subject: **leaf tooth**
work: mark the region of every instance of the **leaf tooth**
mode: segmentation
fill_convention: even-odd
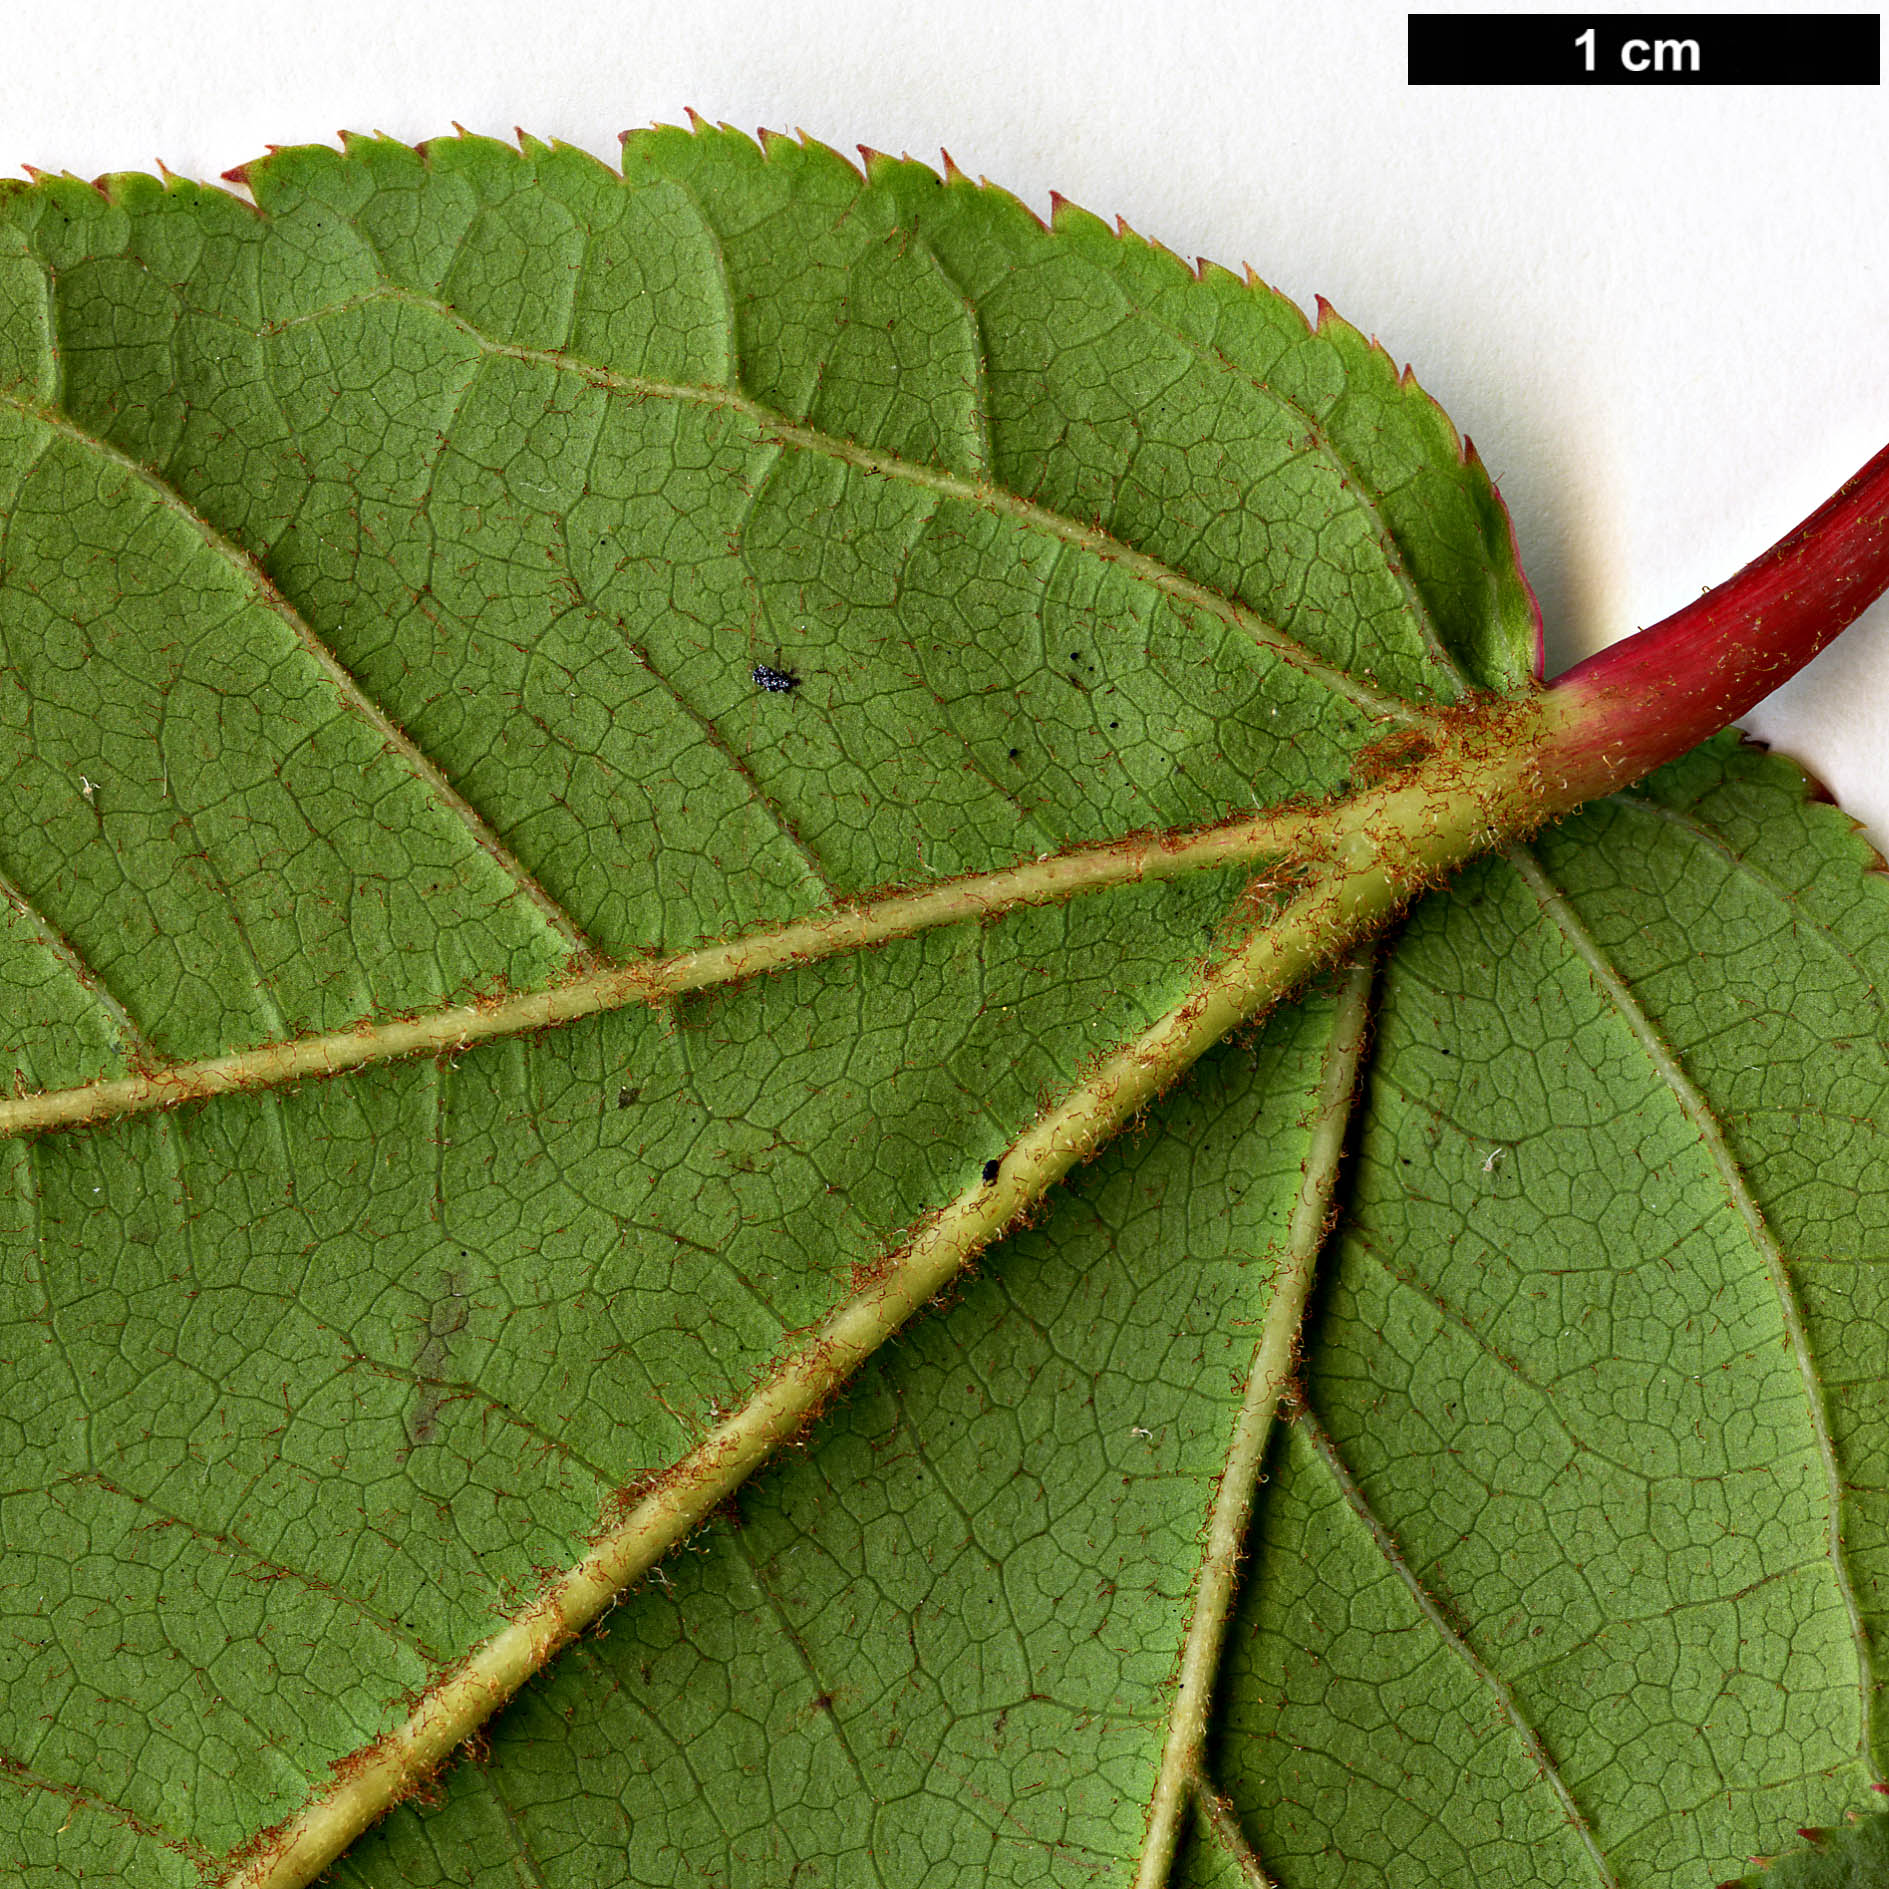
[[[452,146],[456,157],[468,158],[487,157],[513,163],[519,160],[521,153],[501,138],[491,137],[469,130],[456,120],[452,121],[454,137],[446,142]]]
[[[1049,194],[1050,209],[1049,228],[1060,233],[1085,224],[1107,227],[1101,219],[1070,200],[1059,191],[1052,189]]]
[[[861,169],[838,150],[800,128],[792,135],[762,127],[758,134],[759,145],[764,161],[770,164],[790,164],[802,167],[802,174],[817,173],[822,170],[837,174],[834,180],[856,188],[864,179]],[[733,126],[719,126],[719,134],[748,143]]]
[[[1298,319],[1308,337],[1315,332],[1312,323],[1298,302],[1259,276],[1249,264],[1243,264],[1241,282],[1248,292],[1276,300],[1283,308],[1289,309]]]
[[[976,189],[985,201],[1002,207],[1027,220],[1038,232],[1047,233],[1050,227],[1027,203],[1013,192],[993,182],[987,177],[980,177]]]

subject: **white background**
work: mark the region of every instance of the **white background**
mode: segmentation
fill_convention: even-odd
[[[1254,269],[1307,308],[1319,292],[1415,371],[1480,449],[1507,498],[1548,623],[1550,672],[1672,609],[1770,544],[1889,439],[1889,96],[1877,88],[1407,88],[1404,9],[1368,0],[981,3],[977,0],[670,0],[661,5],[344,0],[9,7],[0,80],[0,169],[153,169],[212,178],[275,143],[331,139],[341,127],[420,139],[466,128],[504,137],[518,125],[610,157],[620,130],[686,113],[936,159],[940,147],[1046,212],[1051,189],[1179,250]],[[1881,606],[1749,719],[1756,730],[1810,764],[1879,838],[1889,838],[1889,606]],[[1770,0],[1770,11],[1812,11],[1844,0]],[[1432,12],[1500,1],[1420,0]]]

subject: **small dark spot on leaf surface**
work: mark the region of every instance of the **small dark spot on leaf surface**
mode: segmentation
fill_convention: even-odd
[[[999,1177],[1001,1165],[1000,1160],[992,1159],[985,1162],[982,1172],[982,1177],[985,1184],[994,1183]]]
[[[789,693],[798,686],[799,678],[790,672],[779,670],[764,663],[756,663],[752,669],[751,678],[756,687],[765,692],[776,693]]]

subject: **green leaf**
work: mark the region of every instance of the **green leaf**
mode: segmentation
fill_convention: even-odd
[[[0,748],[16,811],[1,830],[6,1371],[0,1530],[0,1857],[28,1884],[306,1881],[352,1833],[324,1816],[394,1751],[423,1769],[600,1611],[436,1786],[357,1843],[335,1878],[362,1884],[1159,1881],[1213,1883],[1659,1884],[1717,1880],[1869,1800],[1883,1761],[1875,1654],[1888,1602],[1881,1405],[1885,905],[1865,847],[1787,764],[1721,740],[1426,899],[1390,945],[1270,1012],[1239,979],[1411,788],[1456,768],[1455,729],[1531,711],[1536,622],[1494,487],[1427,396],[1353,329],[1060,207],[1049,230],[997,190],[877,158],[864,178],[821,146],[659,130],[627,140],[621,176],[566,148],[461,140],[278,152],[245,173],[256,203],[169,179],[43,180],[0,197]]]
[[[1889,1879],[1889,1813],[1880,1813],[1834,1830],[1805,1829],[1796,1834],[1809,1845],[1777,1859],[1774,1864],[1742,1880],[1742,1889],[1868,1889]],[[1741,1884],[1727,1884],[1722,1889],[1741,1889]]]

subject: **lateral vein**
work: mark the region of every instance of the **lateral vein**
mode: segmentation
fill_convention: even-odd
[[[544,889],[484,817],[447,779],[435,763],[379,706],[250,554],[224,536],[163,478],[115,446],[79,426],[62,413],[0,389],[0,402],[121,470],[193,530],[209,550],[240,576],[256,601],[281,621],[332,685],[346,710],[367,723],[429,791],[463,826],[474,843],[493,860],[534,907],[545,924],[580,958],[595,959],[595,947],[569,913]]]
[[[1805,909],[1789,889],[1756,864],[1733,851],[1726,841],[1701,821],[1646,796],[1622,793],[1611,797],[1609,804],[1625,813],[1650,818],[1688,836],[1691,841],[1716,857],[1727,870],[1748,881],[1788,911],[1794,939],[1808,936],[1865,989],[1880,1015],[1886,1008],[1873,971],[1862,962],[1826,920]],[[1883,1058],[1881,1036],[1870,1039],[1879,1059],[1889,1066],[1889,1058]]]
[[[1373,1508],[1329,1434],[1303,1401],[1292,1415],[1349,1507],[1369,1533],[1379,1553],[1446,1646],[1493,1696],[1500,1712],[1519,1739],[1587,1853],[1603,1889],[1621,1889],[1594,1832],[1544,1744],[1507,1684],[1485,1663],[1414,1574],[1400,1546]]]
[[[974,1258],[1225,1035],[1293,989],[1334,946],[1370,921],[1355,904],[1359,878],[1378,874],[1332,865],[1313,875],[1272,925],[1259,925],[1191,985],[1179,1002],[1138,1036],[1106,1053],[1013,1143],[993,1181],[973,1183],[920,1221],[909,1238],[860,1275],[854,1292],[776,1363],[745,1403],[661,1475],[604,1517],[588,1552],[423,1696],[406,1721],[357,1756],[342,1778],[286,1822],[253,1838],[228,1860],[227,1889],[301,1889],[616,1598],[714,1513],[752,1472],[804,1429],[831,1395],[900,1327],[949,1288]]]
[[[1827,1503],[1826,1552],[1846,1616],[1857,1663],[1861,1760],[1873,1785],[1884,1782],[1875,1758],[1873,1666],[1867,1631],[1849,1567],[1843,1539],[1843,1480],[1803,1316],[1785,1258],[1705,1096],[1554,881],[1526,846],[1517,844],[1504,855],[1542,909],[1562,933],[1640,1045],[1694,1131],[1760,1259],[1779,1304],[1781,1319],[1799,1378],[1825,1486]]]
[[[1196,1774],[1193,1785],[1193,1798],[1198,1815],[1207,1835],[1217,1843],[1248,1889],[1277,1889],[1238,1819],[1235,1808],[1229,1799],[1216,1788],[1211,1778],[1203,1771]]]
[[[12,908],[40,944],[109,1020],[119,1034],[121,1055],[129,1064],[151,1057],[152,1049],[135,1019],[97,971],[10,879],[0,872],[0,899]]]
[[[213,1861],[211,1852],[198,1843],[166,1827],[148,1821],[117,1801],[41,1774],[10,1753],[0,1749],[0,1781],[24,1792],[37,1792],[67,1800],[72,1815],[81,1809],[94,1810],[110,1818],[113,1822],[148,1837],[185,1856],[201,1870],[207,1869]]]
[[[984,1248],[1024,1218],[1049,1190],[1180,1078],[1207,1049],[1293,991],[1318,967],[1354,947],[1424,883],[1487,845],[1493,812],[1532,775],[1525,740],[1527,705],[1505,706],[1493,748],[1451,748],[1436,763],[1327,811],[1340,817],[1325,859],[1306,867],[1276,911],[1250,895],[1230,913],[1246,926],[1170,1009],[1140,1034],[1097,1055],[1080,1080],[1044,1109],[991,1170],[918,1219],[907,1238],[855,1272],[853,1290],[812,1331],[794,1338],[739,1408],[663,1473],[609,1505],[582,1560],[555,1576],[503,1628],[433,1684],[403,1722],[353,1757],[338,1778],[285,1822],[253,1836],[225,1861],[227,1889],[302,1889],[637,1579],[711,1516],[752,1473],[804,1430],[826,1402],[891,1335],[945,1292]],[[647,968],[634,972],[639,993],[652,985]],[[1419,837],[1389,844],[1389,834],[1409,831]]]
[[[1268,397],[1306,424],[1314,453],[1337,474],[1340,486],[1367,521],[1415,627],[1425,655],[1449,680],[1454,698],[1459,700],[1469,687],[1468,680],[1443,641],[1430,606],[1413,579],[1380,498],[1374,497],[1358,466],[1346,457],[1312,409],[1287,395],[1257,374],[1138,304],[1133,304],[1142,316],[1157,323],[1163,332],[1205,364],[1262,389]]]
[[[1425,727],[1434,717],[1404,699],[1371,686],[1310,650],[1255,610],[1121,541],[1097,525],[1080,523],[994,483],[911,461],[807,426],[731,387],[669,381],[615,372],[559,352],[499,341],[482,331],[449,304],[388,285],[296,318],[298,322],[317,321],[371,302],[391,301],[425,310],[472,341],[483,353],[573,375],[604,392],[725,411],[742,419],[768,439],[844,463],[861,472],[929,490],[1078,547],[1183,604],[1204,611],[1375,720]]]
[[[1373,967],[1369,960],[1346,969],[1328,1038],[1301,1181],[1222,1474],[1212,1503],[1207,1538],[1146,1831],[1134,1889],[1162,1889],[1168,1879],[1185,1811],[1199,1777],[1209,1715],[1240,1559],[1275,1413],[1288,1386],[1317,1257],[1329,1227],[1332,1201],[1367,1035]]]
[[[1141,835],[826,911],[783,925],[661,957],[609,965],[554,985],[146,1070],[132,1076],[0,1099],[0,1137],[104,1122],[227,1093],[267,1089],[415,1056],[447,1054],[480,1042],[552,1027],[632,1004],[661,1004],[686,994],[901,939],[938,926],[995,918],[1012,909],[1058,902],[1078,894],[1299,855],[1334,817],[1331,808],[1288,808],[1191,832]]]

